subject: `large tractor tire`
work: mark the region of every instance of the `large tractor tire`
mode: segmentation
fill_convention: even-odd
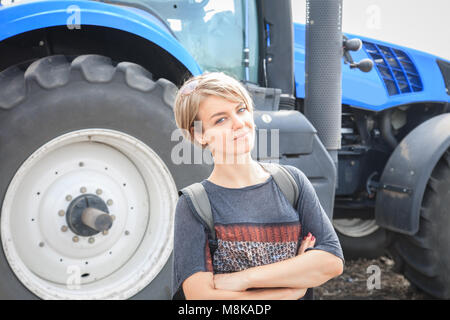
[[[447,150],[436,165],[427,184],[420,211],[420,222],[418,232],[411,236],[396,233],[389,250],[395,262],[396,270],[404,275],[415,286],[434,297],[444,299],[450,299],[450,150]]]
[[[0,299],[170,299],[171,265],[173,242],[173,218],[180,188],[207,177],[211,170],[211,166],[185,164],[173,159],[173,150],[180,140],[173,141],[173,134],[176,128],[172,106],[177,87],[166,79],[153,80],[151,73],[133,63],[124,62],[114,65],[109,58],[97,55],[83,55],[70,61],[63,55],[45,57],[34,62],[25,70],[13,66],[0,73],[0,206],[1,212]],[[109,216],[112,226],[106,231],[100,232],[87,226],[81,217],[87,207],[98,209]]]

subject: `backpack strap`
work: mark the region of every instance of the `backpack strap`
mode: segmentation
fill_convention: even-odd
[[[186,195],[190,198],[194,206],[196,211],[199,216],[207,226],[210,232],[211,238],[213,240],[217,239],[216,238],[212,213],[209,199],[205,190],[201,183],[194,183],[184,188],[180,191]]]
[[[294,177],[290,174],[291,173],[280,164],[259,162],[266,170],[270,172],[279,188],[280,188],[282,192],[294,208],[297,208],[297,202],[299,195],[299,189]]]

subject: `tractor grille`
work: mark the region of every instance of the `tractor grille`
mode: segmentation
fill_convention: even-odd
[[[411,60],[404,51],[399,50],[369,42],[363,41],[363,45],[365,50],[373,60],[380,76],[383,80],[387,91],[389,95],[394,95],[422,91],[423,89],[422,82],[416,68]]]

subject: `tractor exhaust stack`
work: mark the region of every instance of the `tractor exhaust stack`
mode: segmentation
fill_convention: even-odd
[[[338,159],[337,153],[341,146],[341,121],[342,81],[341,61],[343,53],[342,22],[342,0],[307,0],[306,4],[305,65],[305,106],[304,111],[305,115],[317,130],[320,139],[332,157],[337,171]]]

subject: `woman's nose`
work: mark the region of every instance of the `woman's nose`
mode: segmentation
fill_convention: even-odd
[[[238,129],[244,126],[244,122],[245,123],[243,118],[237,115],[233,115],[232,117],[233,121],[233,129]]]

